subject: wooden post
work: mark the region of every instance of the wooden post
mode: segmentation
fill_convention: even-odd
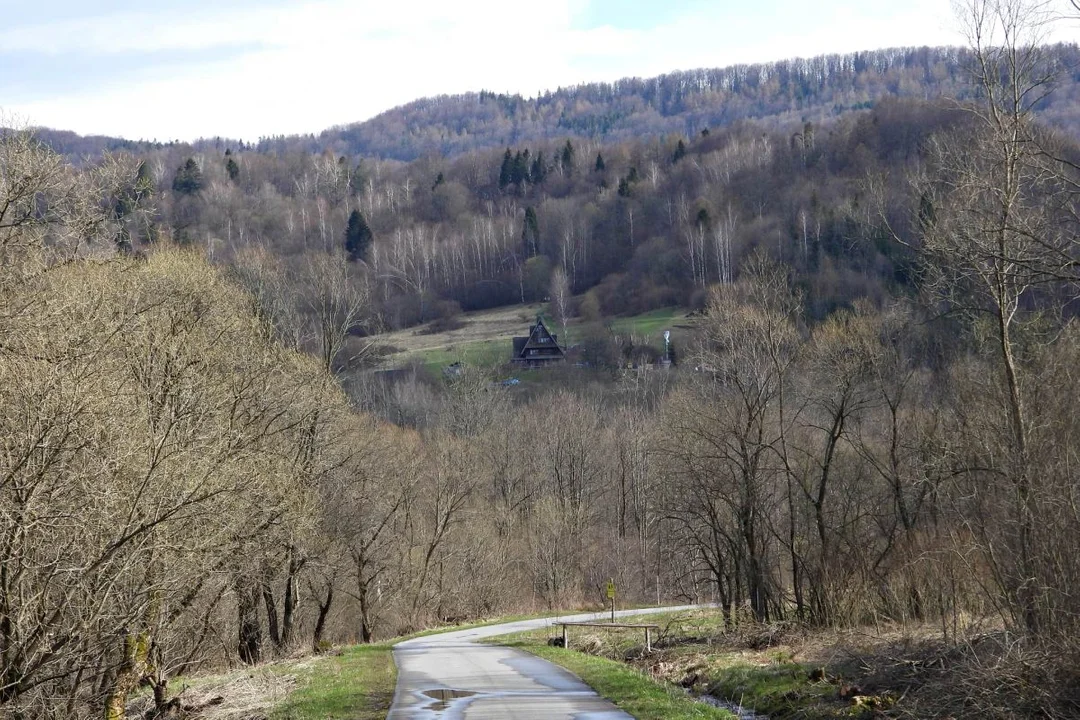
[[[645,629],[645,648],[646,652],[651,652],[651,628],[647,627]]]
[[[562,634],[563,646],[565,649],[569,649],[568,634],[568,627],[566,624],[562,624]]]

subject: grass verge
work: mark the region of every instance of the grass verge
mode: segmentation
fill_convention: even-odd
[[[713,609],[639,615],[633,622],[660,625],[653,651],[645,654],[640,630],[585,630],[571,638],[571,651],[547,646],[550,629],[521,633],[488,641],[519,648],[555,662],[579,674],[591,686],[637,717],[731,717],[722,710],[709,708],[693,701],[682,688],[736,705],[777,720],[823,720],[835,718],[870,717],[894,705],[896,694],[878,691],[864,695],[861,689],[846,687],[832,666],[826,671],[820,658],[803,657],[801,650],[769,635],[769,627],[748,626],[744,637],[730,637],[725,631],[721,614]],[[719,714],[678,715],[663,705],[649,705],[662,695],[646,700],[643,712],[624,705],[624,699],[639,697],[633,684],[606,683],[608,691],[600,690],[605,677],[588,674],[593,670],[610,666],[625,668],[626,672],[668,691],[669,695],[693,706],[688,712],[714,712]]]
[[[617,317],[611,320],[611,326],[614,331],[620,333],[632,333],[640,335],[659,335],[664,330],[671,330],[677,322],[685,322],[678,308],[666,308],[648,312],[634,316]]]
[[[346,647],[340,654],[316,657],[303,661],[298,665],[266,666],[270,673],[284,673],[288,667],[296,686],[269,716],[275,720],[383,720],[393,700],[397,671],[392,654],[392,646],[402,640],[502,623],[557,615],[553,612],[547,615],[525,614],[498,618],[458,625],[433,628],[377,644]]]
[[[389,643],[348,647],[339,655],[323,657],[306,666],[297,677],[298,687],[271,715],[272,720],[384,720],[393,698],[397,673]]]
[[[684,720],[725,719],[734,717],[732,713],[696,702],[682,689],[667,683],[658,682],[646,674],[621,662],[554,647],[529,639],[518,639],[499,644],[521,649],[570,670],[602,696],[639,720]]]

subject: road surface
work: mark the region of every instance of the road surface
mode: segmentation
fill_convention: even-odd
[[[572,673],[520,650],[475,643],[484,638],[547,627],[558,621],[583,622],[610,617],[610,613],[592,613],[522,621],[451,632],[404,641],[394,646],[394,656],[399,672],[394,701],[387,720],[473,720],[482,719],[549,720],[633,720],[630,716],[599,696]],[[616,612],[616,617],[693,609],[698,605]]]

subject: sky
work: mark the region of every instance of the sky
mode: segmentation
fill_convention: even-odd
[[[316,132],[331,126],[364,120],[393,107],[426,96],[485,90],[532,95],[583,82],[652,76],[672,71],[898,46],[964,44],[946,0],[451,0],[0,0],[0,115],[5,121],[97,134],[161,141],[220,136],[251,141],[263,136]]]

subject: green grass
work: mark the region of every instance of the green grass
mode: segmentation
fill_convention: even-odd
[[[402,637],[384,643],[346,648],[341,655],[316,658],[291,671],[297,676],[298,686],[270,716],[272,720],[381,720],[389,709],[395,689],[396,671],[390,647]],[[832,684],[809,681],[807,669],[778,652],[769,665],[754,664],[739,652],[719,653],[714,651],[698,656],[699,689],[777,718],[831,718],[851,715],[850,710],[831,701],[837,691]],[[568,669],[603,696],[639,720],[731,718],[732,713],[696,702],[681,687],[656,680],[637,668],[618,660],[547,646],[548,628],[486,640],[526,651]],[[722,621],[715,611],[694,611],[637,616],[633,622],[658,624],[674,637],[704,636],[719,628]],[[604,637],[611,653],[617,657],[641,643],[640,631],[606,632]],[[519,615],[413,633],[410,638],[540,617],[536,615]],[[704,647],[691,643],[672,652],[671,657],[683,656],[684,651],[701,653]],[[578,612],[564,610],[549,616]]]
[[[511,335],[524,336],[537,312],[545,307],[535,304],[527,306],[508,306],[500,309],[466,313],[461,316],[465,326],[456,330],[428,335],[417,335],[415,328],[378,336],[376,340],[396,346],[399,350],[384,359],[389,365],[400,366],[417,360],[434,376],[439,377],[446,366],[459,361],[486,368],[496,368],[509,362],[512,345]],[[675,342],[681,342],[687,322],[684,308],[665,308],[634,316],[613,318],[606,322],[613,331],[621,335],[633,334],[638,340],[647,336],[651,345],[663,349],[662,331],[672,329]],[[577,318],[571,320],[565,330],[555,323],[550,312],[544,312],[543,317],[549,328],[560,336],[560,343],[571,344],[582,342],[593,324]]]
[[[411,353],[407,358],[419,360],[429,372],[437,377],[441,376],[443,369],[456,362],[462,362],[470,365],[488,368],[493,368],[508,362],[510,358],[510,341],[496,340],[480,340],[448,347],[440,347]]]
[[[301,671],[298,678],[300,685],[271,715],[272,720],[381,720],[385,717],[393,699],[397,673],[389,642],[373,645],[348,647],[341,655],[319,658]]]
[[[655,335],[660,336],[664,330],[673,330],[676,320],[677,308],[664,308],[635,316],[615,318],[611,323],[612,329],[618,333],[632,333],[638,335]]]
[[[775,718],[795,717],[816,719],[850,716],[850,708],[834,702],[838,691],[835,686],[827,682],[814,682],[809,680],[807,668],[797,663],[782,663],[766,666],[751,665],[734,658],[712,657],[705,673],[708,692],[714,696],[731,700]]]
[[[518,640],[505,643],[508,647],[516,647],[555,663],[573,672],[600,695],[611,701],[617,706],[639,720],[660,720],[725,719],[734,717],[731,713],[696,702],[679,687],[655,681],[647,675],[623,663],[574,651],[551,647],[533,640]]]
[[[552,612],[546,615],[526,614],[503,617],[453,626],[444,626],[425,630],[377,644],[346,647],[341,655],[317,657],[295,670],[298,686],[271,715],[272,720],[383,720],[391,704],[395,689],[397,671],[392,654],[392,645],[406,639],[560,614]],[[288,665],[274,666],[267,666],[268,672],[285,672]]]
[[[712,642],[724,629],[721,612],[710,609],[640,615],[629,621],[638,624],[655,624],[661,627],[654,653],[639,664],[644,665],[659,661],[668,667],[668,679],[679,683],[689,674],[695,675],[694,690],[747,707],[777,720],[796,718],[807,720],[862,716],[859,709],[837,699],[837,684],[810,679],[811,667],[792,661],[791,653],[781,648],[759,651],[717,648]],[[580,675],[585,682],[636,717],[727,717],[723,711],[692,702],[680,688],[650,679],[640,670],[620,659],[639,656],[644,639],[640,630],[607,630],[581,629],[575,637],[571,632],[571,650],[550,647],[545,643],[552,630],[547,628],[491,639],[487,641],[517,647],[557,663]],[[711,711],[719,715],[680,715],[663,704],[665,687],[674,702],[690,702],[690,712]],[[576,650],[586,635],[599,640],[599,657]],[[645,694],[631,681],[635,676],[658,687],[651,695]],[[608,679],[605,674],[612,665],[632,674]],[[636,704],[632,707],[623,703],[628,700]]]

